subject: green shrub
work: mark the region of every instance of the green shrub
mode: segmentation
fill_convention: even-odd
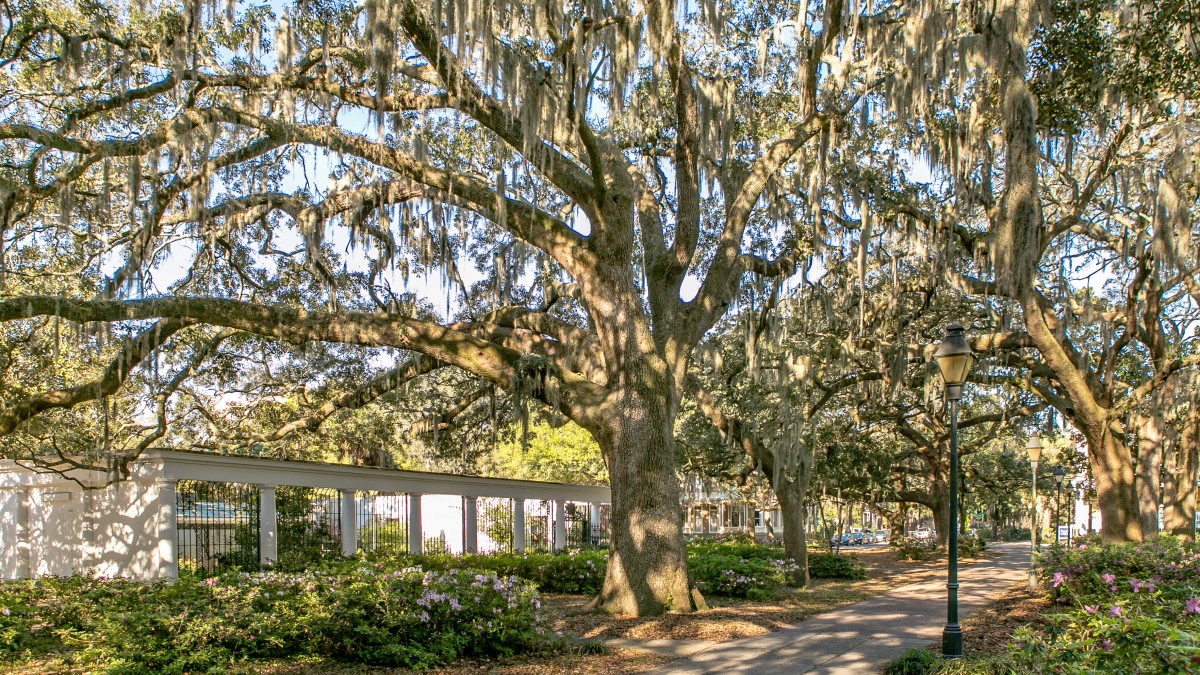
[[[467,568],[483,570],[506,576],[515,576],[533,582],[541,592],[596,595],[602,586],[607,564],[607,552],[595,550],[582,550],[559,554],[541,553],[523,553],[475,554],[456,557],[432,554],[414,556],[406,554],[376,558],[375,560],[393,566],[419,566],[425,569],[442,570],[454,568]]]
[[[1081,538],[1070,546],[1055,546],[1043,555],[1042,576],[1049,590],[1068,610],[1054,617],[1043,631],[1021,630],[1010,647],[1010,656],[1018,668],[1069,674],[1097,672],[1200,673],[1200,545],[1165,535],[1142,543],[1104,544],[1094,537]]]
[[[689,554],[689,566],[693,579],[703,593],[759,600],[770,599],[785,583],[789,569],[781,565],[776,560],[752,557],[744,557],[715,553]]]
[[[884,675],[1009,675],[1016,672],[1014,662],[1006,655],[985,654],[979,655],[969,654],[957,659],[943,659],[931,649],[927,648],[909,649],[900,657],[887,664],[883,670]]]
[[[924,648],[914,648],[907,651],[898,658],[888,663],[883,670],[884,675],[928,675],[939,658],[931,651]]]
[[[1128,606],[1114,605],[1122,608],[1120,615],[1111,616],[1106,608],[1101,608],[1093,614],[1075,611],[1055,616],[1047,629],[1039,634],[1027,628],[1019,630],[1010,649],[1013,662],[1018,669],[1030,672],[1049,672],[1069,674],[1098,673],[1158,673],[1168,675],[1200,672],[1200,620],[1172,621],[1128,610]]]
[[[891,540],[890,545],[896,549],[898,558],[904,560],[922,560],[933,554],[937,547],[937,542],[934,538],[920,539],[909,537]]]
[[[185,575],[175,582],[142,583],[77,576],[2,583],[0,593],[0,655],[29,656],[67,649],[64,658],[98,672],[165,673],[220,671],[238,660],[310,656],[377,665],[419,668],[467,657],[490,657],[535,648],[542,640],[536,612],[540,601],[528,582],[475,570],[432,571],[349,564],[334,573],[322,570],[295,575],[277,572],[229,573],[207,578]]]
[[[967,534],[960,534],[958,541],[958,548],[960,557],[975,557],[982,553],[986,548],[986,540],[982,535],[975,533],[969,533]]]
[[[1027,527],[1013,527],[1008,530],[1007,537],[1008,541],[1028,541],[1032,535],[1031,530]]]
[[[1014,662],[1005,654],[970,654],[958,659],[937,659],[929,671],[930,675],[1011,675],[1017,671]]]
[[[828,553],[809,553],[809,573],[812,578],[837,579],[844,579],[855,580],[867,578],[866,571],[855,555],[835,555]]]
[[[757,544],[750,540],[746,540],[693,542],[688,545],[689,556],[719,555],[762,560],[783,560],[787,558],[782,546]]]

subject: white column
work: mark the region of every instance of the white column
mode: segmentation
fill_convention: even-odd
[[[276,498],[276,485],[259,485],[260,497],[259,509],[260,513],[260,564],[267,565],[271,564],[278,560],[278,544]]]
[[[154,578],[178,578],[178,536],[176,482],[172,480],[157,480],[156,484],[159,515],[156,548]]]
[[[464,506],[463,510],[464,528],[464,553],[476,553],[478,550],[478,529],[477,506],[477,498],[472,496],[463,496],[463,502]]]
[[[15,574],[16,578],[32,578],[35,566],[33,559],[33,527],[30,489],[22,487],[17,489],[16,552],[16,567]]]
[[[599,504],[595,503],[589,503],[589,533],[591,541],[587,542],[590,545],[598,544],[601,532],[600,525],[600,511]]]
[[[513,508],[513,546],[514,552],[521,553],[525,551],[526,547],[525,533],[526,529],[525,516],[525,507],[523,498],[515,498],[512,500]]]
[[[356,511],[355,490],[344,488],[341,492],[341,534],[342,554],[346,557],[354,557],[357,552],[357,516]]]
[[[554,522],[553,537],[551,551],[559,551],[564,550],[567,546],[567,542],[565,516],[565,501],[556,499],[553,503]]]
[[[413,493],[407,494],[408,502],[408,536],[409,552],[413,554],[421,554],[423,545],[423,535],[422,514],[421,507],[422,495]]]

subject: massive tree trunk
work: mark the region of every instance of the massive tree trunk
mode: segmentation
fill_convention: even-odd
[[[1142,524],[1138,498],[1134,483],[1133,462],[1128,446],[1106,427],[1102,430],[1085,430],[1089,445],[1089,457],[1093,469],[1102,521],[1101,536],[1105,542],[1142,541]]]
[[[807,495],[809,480],[809,472],[801,472],[802,476],[783,478],[778,485],[773,486],[782,511],[784,549],[787,557],[795,561],[799,569],[791,575],[791,582],[798,587],[806,587],[810,579],[808,568],[808,556],[805,525]]]
[[[1168,457],[1164,480],[1163,498],[1165,531],[1189,539],[1194,539],[1197,501],[1197,483],[1200,479],[1200,406],[1193,401],[1189,406],[1183,421],[1183,428],[1178,442],[1172,444]]]
[[[702,600],[693,594],[687,566],[686,547],[680,526],[681,514],[672,435],[679,399],[666,380],[657,373],[633,373],[637,388],[618,389],[610,395],[608,403],[612,414],[607,417],[605,426],[593,431],[608,464],[612,489],[612,521],[623,526],[612,528],[607,576],[595,606],[610,613],[641,616],[655,615],[665,611],[693,611]]]
[[[1164,458],[1168,437],[1164,415],[1166,400],[1166,387],[1160,387],[1151,398],[1149,412],[1138,417],[1138,449],[1139,479],[1135,482],[1141,517],[1142,537],[1151,537],[1159,531],[1160,488]]]
[[[902,539],[905,535],[905,525],[908,514],[908,504],[903,502],[896,509],[888,514],[889,539],[895,541]]]

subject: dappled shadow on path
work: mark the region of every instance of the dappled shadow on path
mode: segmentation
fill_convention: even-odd
[[[675,662],[655,672],[661,675],[685,675],[753,673],[759,675],[814,673],[873,673],[909,648],[923,646],[939,639],[945,622],[946,610],[945,579],[903,586],[889,593],[820,615],[774,633],[723,643],[688,659]],[[964,617],[1022,579],[1026,573],[1028,558],[1023,556],[1020,544],[997,545],[1000,555],[992,560],[960,569],[960,615]]]

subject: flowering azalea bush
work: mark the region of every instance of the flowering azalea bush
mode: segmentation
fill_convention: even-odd
[[[1054,617],[1046,630],[1036,633],[1026,628],[1016,635],[1010,654],[1016,666],[1034,672],[1075,673],[1105,672],[1152,673],[1200,673],[1200,546],[1164,535],[1142,543],[1103,544],[1094,538],[1084,538],[1068,547],[1055,546],[1043,558],[1043,579],[1055,598],[1070,609]]]
[[[142,583],[80,576],[0,583],[0,656],[31,657],[51,651],[63,653],[69,664],[82,665],[99,672],[198,672],[220,670],[240,660],[308,656],[379,665],[419,668],[463,658],[503,655],[533,648],[543,640],[537,612],[540,601],[528,581],[478,570],[456,569],[442,571],[362,565],[345,567],[337,572],[316,571],[294,574],[276,572],[228,573],[215,576],[185,575],[175,582]]]
[[[689,567],[693,578],[702,593],[745,598],[752,600],[767,600],[788,581],[784,568],[769,558],[752,558],[716,553],[689,554]]]

